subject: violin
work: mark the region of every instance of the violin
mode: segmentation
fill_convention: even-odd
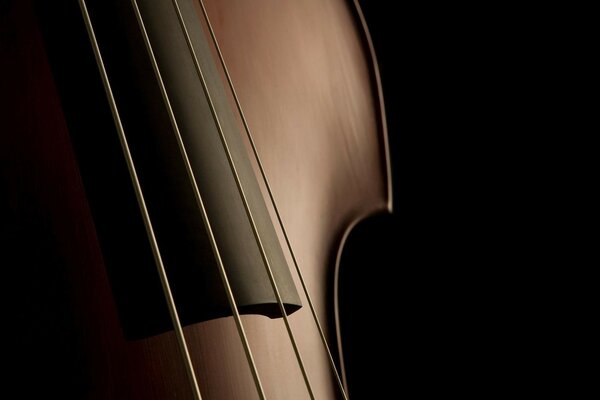
[[[2,249],[8,265],[6,278],[20,299],[7,318],[15,332],[10,384],[26,395],[94,399],[351,399],[345,368],[338,300],[338,280],[344,247],[354,228],[371,215],[392,212],[390,161],[381,83],[373,49],[358,3],[336,0],[223,1],[219,0],[3,1],[1,10],[2,110],[6,128],[0,136],[3,210]]]

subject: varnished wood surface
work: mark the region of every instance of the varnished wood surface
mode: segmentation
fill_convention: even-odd
[[[389,197],[377,93],[369,64],[371,60],[349,4],[340,0],[274,1],[249,2],[216,0],[207,2],[207,7],[301,269],[324,327],[330,326],[334,261],[343,233],[354,220],[375,211],[386,209]],[[55,390],[73,398],[191,398],[173,332],[130,343],[123,338],[87,202],[69,139],[68,131],[33,14],[26,2],[18,2],[4,19],[2,31],[13,36],[2,44],[2,62],[7,66],[1,78],[3,108],[9,128],[0,135],[3,166],[9,194],[8,204],[20,223],[28,217],[47,220],[61,261],[52,265],[68,276],[68,296],[74,305],[69,315],[74,335],[78,336],[80,382],[73,384],[67,380]],[[232,318],[225,318],[197,324],[184,329],[204,399],[249,399],[258,398]],[[282,321],[258,316],[244,316],[243,320],[268,399],[296,399],[309,398]],[[337,389],[305,299],[303,309],[289,317],[317,399],[337,398]],[[37,205],[35,213],[25,204],[24,197],[33,197]]]
[[[349,3],[341,1],[323,2],[268,1],[255,3],[214,1],[206,3],[210,18],[253,136],[303,275],[324,327],[331,321],[333,263],[343,234],[352,222],[370,213],[386,209],[388,199],[384,152],[378,105],[379,100],[370,69],[371,57],[363,41]],[[289,317],[304,349],[323,349],[306,306],[303,311]],[[305,357],[312,380],[320,378],[316,386],[322,390],[320,398],[328,398],[327,390],[335,392],[325,360],[321,357]],[[288,353],[277,360],[277,364],[294,371],[294,356]],[[267,371],[267,382],[278,381],[277,375],[265,362],[260,371]],[[257,319],[248,324],[251,333],[270,322]],[[302,382],[295,380],[284,386],[298,385],[296,390],[301,391]],[[252,336],[251,344],[263,342],[260,338]],[[265,345],[286,340],[271,338]],[[276,397],[286,398],[287,393],[276,392]],[[332,351],[336,351],[336,344],[332,342]]]

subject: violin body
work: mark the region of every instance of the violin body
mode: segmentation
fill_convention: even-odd
[[[8,381],[26,395],[59,393],[61,398],[136,399],[194,398],[175,332],[161,321],[168,317],[161,293],[145,288],[148,281],[158,281],[131,187],[116,135],[103,144],[89,138],[115,134],[114,125],[76,0],[68,5],[42,5],[25,1],[3,2],[0,52],[3,122],[6,126],[0,136],[3,223],[2,240],[8,280],[20,299],[6,320],[14,335],[13,373]],[[187,16],[206,36],[215,72],[210,78],[222,90],[221,103],[231,107],[224,119],[239,130],[239,149],[245,149],[249,161],[245,173],[256,176],[256,186],[274,226],[272,235],[280,245],[301,305],[287,316],[307,373],[304,377],[282,318],[253,311],[244,312],[241,319],[267,399],[343,398],[332,367],[333,361],[343,382],[343,353],[335,317],[336,276],[343,242],[354,225],[370,214],[391,211],[390,171],[383,109],[375,62],[361,18],[353,3],[337,0],[286,0],[251,2],[213,0],[204,2],[212,27],[208,26],[198,2],[185,0]],[[145,161],[137,150],[144,191],[173,193],[170,200],[150,207],[150,217],[175,231],[183,227],[193,233],[161,236],[173,255],[165,258],[167,273],[182,295],[175,295],[175,305],[182,310],[185,340],[203,399],[260,399],[249,362],[233,317],[198,310],[201,295],[212,290],[194,282],[203,272],[177,272],[167,261],[195,257],[190,249],[197,225],[186,225],[187,189],[184,170],[173,167],[167,180],[163,166],[179,156],[177,151],[161,156],[164,164]],[[332,354],[329,360],[290,255],[285,246],[283,229],[276,224],[278,211]],[[114,2],[124,13],[116,18],[130,36],[131,53],[146,54],[135,22],[129,2]],[[116,102],[122,112],[139,107],[152,119],[152,109],[165,103],[156,89],[145,99]],[[221,51],[262,164],[255,159],[224,70],[217,59]],[[223,185],[211,172],[199,191],[208,198]],[[157,82],[150,65],[139,69],[139,80]],[[61,48],[52,32],[60,25],[70,35]],[[166,138],[153,142],[155,151],[177,148]],[[91,19],[111,32],[111,17],[102,21],[100,10]],[[126,279],[114,279],[130,265],[132,269]],[[109,54],[110,41],[100,42],[100,51]],[[158,38],[162,24],[159,20],[151,29]],[[202,146],[203,139],[189,146],[192,160],[195,146]],[[169,127],[167,116],[154,125]],[[238,230],[222,222],[216,229]],[[209,40],[212,28],[220,48]],[[270,186],[260,179],[261,165]],[[268,201],[270,189],[277,209]],[[141,2],[142,16],[150,8]],[[193,270],[203,262],[188,262]],[[241,243],[238,252],[244,256],[246,247]],[[115,71],[118,59],[113,57],[111,69]],[[143,149],[144,136],[135,139]],[[187,51],[176,46],[168,51]]]

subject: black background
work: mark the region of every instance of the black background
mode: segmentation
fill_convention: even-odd
[[[361,250],[346,250],[348,260],[354,260],[354,274],[346,271],[346,292],[342,291],[342,332],[350,382],[350,391],[354,398],[382,398],[387,392],[410,398],[433,395],[479,395],[483,393],[510,393],[520,385],[533,385],[549,355],[542,350],[547,336],[534,329],[544,311],[534,292],[539,277],[532,268],[550,255],[544,241],[548,236],[547,204],[535,195],[546,174],[533,168],[538,143],[531,135],[543,130],[544,119],[539,117],[541,85],[545,75],[533,67],[532,56],[537,45],[521,23],[530,21],[513,10],[451,5],[408,5],[404,3],[360,0],[373,41],[381,72],[391,149],[394,208],[393,217],[372,223],[352,245],[365,247]]]

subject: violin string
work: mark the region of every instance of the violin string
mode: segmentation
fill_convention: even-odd
[[[237,187],[243,202],[246,213],[250,221],[255,238],[259,246],[262,258],[265,265],[268,276],[279,306],[284,322],[289,337],[308,390],[311,398],[314,399],[314,396],[311,384],[295,338],[291,328],[287,314],[276,282],[263,244],[250,209],[248,201],[244,190],[241,184],[239,175],[231,154],[227,140],[225,137],[221,124],[203,73],[190,37],[177,0],[172,0],[175,8],[191,54],[193,58],[195,67],[202,84],[202,86],[208,101],[212,115],[218,129],[221,141],[226,152],[229,164],[234,174]],[[203,0],[200,0],[200,4],[204,8]]]
[[[111,111],[125,158],[145,227],[150,242],[153,255],[158,271],[161,283],[168,307],[170,315],[176,334],[178,345],[184,361],[186,373],[193,392],[194,399],[198,400],[202,399],[182,328],[162,258],[138,177],[113,93],[87,8],[85,0],[79,0],[79,4],[101,77],[102,81],[110,106]]]
[[[270,201],[272,205],[283,234],[286,244],[292,259],[312,314],[315,323],[318,329],[322,343],[328,356],[329,362],[334,374],[343,398],[347,399],[344,387],[321,325],[319,320],[307,286],[293,250],[287,232],[285,228],[265,171],[251,132],[236,91],[230,74],[227,67],[207,12],[204,5],[203,0],[199,2],[213,42],[219,57],[220,63],[223,69],[243,124],[246,134],[248,138],[262,178],[266,186]]]
[[[203,221],[209,237],[211,246],[217,262],[220,275],[225,287],[227,298],[233,313],[238,333],[242,342],[247,359],[250,365],[253,378],[260,398],[265,399],[264,391],[242,322],[236,302],[227,275],[210,222],[202,197],[200,193],[178,125],[160,72],[157,61],[155,56],[136,0],[132,0],[135,14],[141,29],[144,42],[150,57],[152,66],[158,82],[162,96],[168,112],[171,123],[176,135],[177,142],[185,164],[186,171],[193,187],[194,195],[201,212]]]

